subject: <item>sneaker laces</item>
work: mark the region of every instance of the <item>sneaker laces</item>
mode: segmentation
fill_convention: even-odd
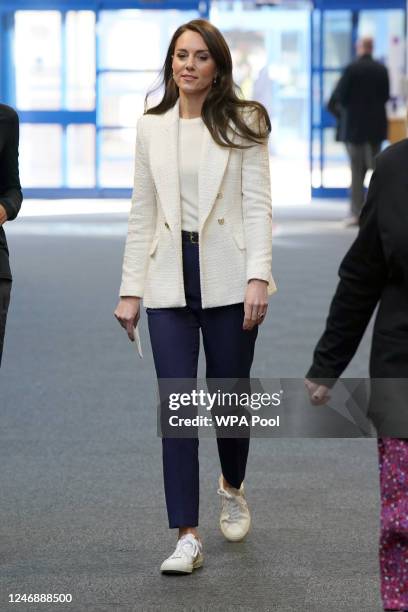
[[[227,511],[229,518],[224,520],[229,520],[230,522],[234,522],[240,519],[244,509],[246,509],[246,502],[245,498],[241,495],[233,494],[222,488],[219,488],[217,492],[222,498],[223,509]]]
[[[201,551],[201,545],[197,539],[191,534],[186,534],[179,539],[175,550],[171,558],[178,558],[187,557],[191,554],[195,559]]]

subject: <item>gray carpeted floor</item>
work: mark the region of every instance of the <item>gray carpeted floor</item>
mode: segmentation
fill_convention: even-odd
[[[145,358],[140,360],[113,317],[119,283],[127,217],[121,214],[80,217],[22,218],[7,227],[15,278],[0,383],[1,420],[0,437],[1,486],[0,505],[0,610],[135,611],[181,611],[380,612],[377,551],[379,512],[376,441],[372,439],[255,439],[251,444],[246,483],[247,497],[253,514],[253,529],[244,543],[226,543],[218,529],[219,501],[216,492],[219,470],[215,439],[200,440],[201,500],[200,515],[206,565],[189,577],[160,576],[159,564],[174,548],[176,534],[167,529],[161,469],[161,440],[156,436],[154,371],[144,312],[141,327]],[[331,226],[339,212],[308,213],[302,227],[299,210],[275,212],[276,234],[272,267],[280,291],[271,299],[268,316],[260,332],[252,375],[262,377],[302,377],[310,363],[312,349],[322,330],[336,280],[337,266],[356,232]],[[72,604],[8,604],[10,593],[72,593]],[[345,375],[367,376],[368,337]]]

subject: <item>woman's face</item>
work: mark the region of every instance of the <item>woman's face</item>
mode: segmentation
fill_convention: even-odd
[[[172,67],[174,75],[174,81],[182,92],[186,94],[201,93],[207,89],[211,88],[213,79],[217,76],[216,65],[201,35],[191,30],[186,30],[183,34],[179,36],[176,42],[172,62]],[[189,78],[185,78],[187,74]]]

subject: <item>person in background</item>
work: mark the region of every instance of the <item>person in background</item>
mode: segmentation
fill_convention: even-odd
[[[353,357],[375,309],[378,304],[373,333],[369,370],[372,390],[380,385],[387,392],[382,397],[372,391],[370,401],[370,413],[377,430],[381,503],[380,566],[382,595],[384,610],[408,611],[408,441],[405,428],[397,427],[392,433],[383,426],[394,413],[403,419],[407,412],[408,400],[404,383],[408,378],[408,204],[407,196],[408,138],[389,147],[377,157],[375,170],[372,176],[366,202],[362,210],[358,235],[341,263],[339,271],[340,281],[331,304],[325,330],[314,351],[313,364],[307,373],[305,383],[313,405],[323,405],[329,398],[329,388],[341,375]]]
[[[336,139],[345,143],[351,166],[351,199],[350,216],[343,221],[347,227],[358,225],[358,220],[364,201],[364,182],[367,170],[374,168],[374,160],[380,151],[382,142],[387,139],[387,130],[386,103],[389,98],[389,79],[388,72],[384,65],[374,60],[372,55],[374,44],[372,37],[365,37],[357,40],[357,59],[347,66],[332,94],[328,103],[328,110],[337,118],[337,132]]]
[[[7,314],[10,301],[12,278],[9,262],[9,255],[5,232],[3,227],[6,222],[15,219],[19,212],[23,198],[20,184],[18,162],[19,128],[19,121],[17,113],[10,107],[0,103],[0,366],[1,364]]]

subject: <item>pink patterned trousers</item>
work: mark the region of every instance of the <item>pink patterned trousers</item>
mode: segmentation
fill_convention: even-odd
[[[380,562],[381,586],[381,594],[385,610],[408,610],[408,439],[386,438],[379,438],[378,443],[380,478],[381,506],[381,526],[379,558]]]

